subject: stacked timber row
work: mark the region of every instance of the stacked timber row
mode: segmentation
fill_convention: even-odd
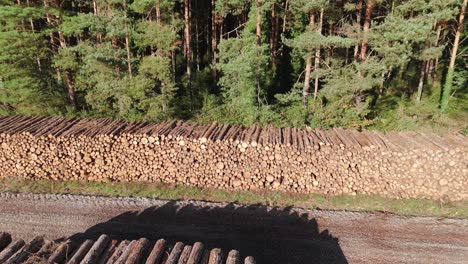
[[[405,198],[418,197],[449,200],[468,200],[468,142],[464,135],[448,135],[441,137],[432,134],[414,133],[388,133],[384,135],[374,131],[359,131],[338,129],[329,130],[262,127],[254,126],[249,128],[219,124],[200,125],[182,121],[171,120],[157,124],[141,122],[128,123],[109,119],[72,119],[41,117],[10,116],[0,118],[0,177],[20,177],[37,179],[107,181],[138,181],[185,185],[233,190],[260,190],[264,189],[303,193],[320,193],[333,195],[350,194],[377,194],[390,197]]]
[[[201,242],[197,242],[192,245],[185,245],[181,242],[177,242],[172,245],[168,243],[163,239],[153,242],[145,238],[130,241],[126,240],[121,241],[113,240],[105,234],[100,236],[96,241],[88,240],[79,243],[69,240],[58,243],[47,240],[40,236],[36,237],[28,243],[21,239],[13,241],[11,235],[4,232],[0,232],[0,263],[11,264],[27,263],[32,264],[42,263],[55,264],[167,264],[238,264],[242,263],[247,264],[255,264],[254,258],[250,256],[241,261],[241,256],[238,250],[223,251],[221,248],[206,249]]]

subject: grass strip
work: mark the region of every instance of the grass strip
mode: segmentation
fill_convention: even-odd
[[[107,196],[120,196],[143,197],[174,200],[186,199],[219,202],[235,202],[248,205],[255,204],[283,207],[289,206],[310,209],[380,212],[408,216],[429,216],[445,218],[459,218],[468,219],[468,201],[450,202],[437,201],[425,199],[395,199],[376,196],[363,195],[349,196],[335,196],[331,197],[319,194],[298,194],[270,191],[230,191],[195,187],[138,182],[120,182],[110,183],[75,181],[63,181],[18,179],[0,179],[0,192],[29,193],[70,194],[77,194]]]

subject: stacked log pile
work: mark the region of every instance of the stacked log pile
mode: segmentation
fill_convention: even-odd
[[[110,119],[73,119],[42,117],[9,116],[0,118],[0,177],[20,177],[36,179],[106,181],[133,181],[156,182],[233,190],[260,190],[264,189],[300,193],[320,193],[333,195],[350,194],[375,194],[398,198],[425,198],[451,200],[468,200],[468,142],[465,136],[457,134],[440,137],[432,134],[405,132],[383,134],[378,132],[335,129],[330,130],[263,127],[255,126],[249,128],[219,124],[200,125],[182,121],[170,120],[158,124],[142,122],[128,123]]]
[[[13,264],[25,263],[34,264],[40,263],[61,264],[137,264],[141,263],[152,264],[175,264],[179,263],[188,264],[254,264],[255,260],[251,256],[245,257],[243,262],[239,251],[235,250],[226,251],[219,248],[207,249],[201,242],[197,242],[193,245],[185,245],[181,242],[177,242],[173,245],[162,239],[152,242],[145,238],[131,241],[126,240],[120,241],[114,240],[104,234],[99,237],[96,241],[90,240],[86,240],[83,242],[76,242],[69,240],[62,242],[56,242],[47,240],[40,236],[37,237],[27,244],[21,239],[13,241],[10,234],[4,232],[0,232],[0,242],[6,245],[0,248],[0,263]]]

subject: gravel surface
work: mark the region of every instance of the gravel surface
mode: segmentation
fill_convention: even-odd
[[[440,219],[428,217],[405,217],[375,213],[362,213],[335,211],[319,211],[296,208],[274,208],[263,206],[247,206],[230,203],[218,203],[194,201],[170,201],[142,198],[113,198],[73,195],[49,195],[0,193],[0,230],[10,232],[14,237],[30,239],[37,235],[43,235],[51,239],[61,239],[67,237],[78,240],[89,238],[95,239],[100,233],[105,233],[116,239],[146,237],[150,239],[164,238],[170,241],[182,241],[186,243],[201,241],[208,246],[219,246],[238,249],[244,256],[249,255],[255,256],[257,263],[468,263],[468,220],[448,219]]]

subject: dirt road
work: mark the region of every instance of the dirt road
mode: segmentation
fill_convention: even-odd
[[[390,215],[346,212],[317,211],[294,208],[273,208],[262,206],[244,206],[236,204],[189,201],[168,201],[139,198],[114,198],[62,195],[3,194],[0,197],[0,230],[10,232],[14,237],[31,238],[37,235],[45,235],[49,238],[58,239],[71,236],[73,239],[96,238],[98,234],[105,233],[115,238],[135,238],[144,236],[150,239],[162,238],[190,243],[202,241],[209,245],[239,249],[242,254],[255,256],[257,263],[468,263],[468,220],[441,219],[417,217],[410,218]]]

